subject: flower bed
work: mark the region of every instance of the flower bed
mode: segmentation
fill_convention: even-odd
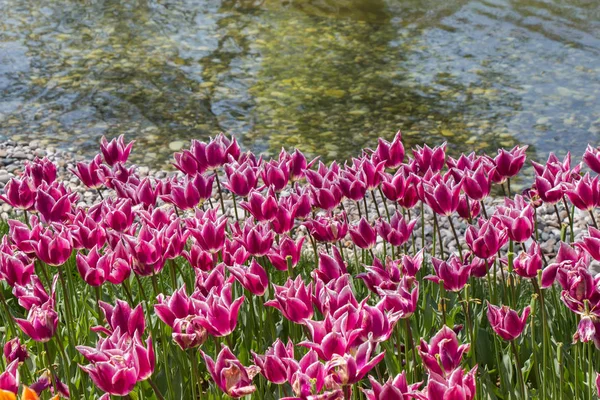
[[[308,161],[298,150],[267,161],[240,150],[236,142],[220,135],[207,143],[193,140],[189,149],[174,154],[174,165],[182,172],[162,179],[140,176],[135,166],[126,165],[133,143],[125,144],[123,137],[101,142],[101,153],[89,162],[78,162],[71,172],[100,197],[92,204],[79,203],[79,194],[57,176],[57,167],[46,158],[27,162],[21,175],[8,181],[1,198],[16,211],[7,222],[0,247],[1,309],[5,341],[0,399],[47,397],[95,398],[198,399],[247,396],[260,399],[526,399],[595,398],[600,338],[600,287],[591,266],[600,256],[600,235],[593,212],[600,202],[600,152],[590,146],[582,159],[593,174],[552,155],[544,165],[534,163],[534,184],[522,194],[512,194],[510,182],[526,164],[525,146],[499,150],[496,156],[468,154],[455,159],[446,155],[445,146],[415,148],[407,158],[399,133],[391,143],[381,139],[377,147],[344,165]],[[541,227],[551,224],[547,212],[554,213],[560,244]],[[489,201],[494,186],[506,194],[503,200]]]

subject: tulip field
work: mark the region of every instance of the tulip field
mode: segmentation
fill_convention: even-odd
[[[399,132],[391,142],[380,138],[375,149],[365,149],[343,164],[308,160],[298,149],[269,159],[241,150],[237,142],[221,134],[206,142],[193,140],[188,148],[173,155],[176,172],[162,179],[142,175],[127,161],[134,143],[126,144],[123,137],[101,141],[100,153],[89,162],[76,163],[71,171],[88,189],[99,192],[99,202],[85,204],[48,159],[35,159],[7,183],[0,198],[12,207],[11,219],[0,224],[0,339],[4,349],[0,362],[0,399],[220,399],[224,398],[322,400],[598,399],[600,388],[600,279],[591,267],[600,257],[600,235],[594,214],[600,202],[600,150],[588,145],[581,162],[551,155],[543,165],[527,160],[526,147],[498,150],[497,154],[464,154],[455,159],[446,153],[446,146],[404,148]],[[541,209],[555,211],[556,245],[549,251],[538,225]],[[584,232],[576,235],[574,225],[579,218],[589,222]],[[532,165],[532,176],[517,176],[525,165]],[[515,179],[525,182],[526,190],[514,193]]]

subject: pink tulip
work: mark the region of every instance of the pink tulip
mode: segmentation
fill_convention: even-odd
[[[332,280],[338,279],[338,278],[347,273],[347,268],[339,250],[335,247],[333,247],[333,258],[326,253],[319,253],[318,269],[313,270],[313,276],[321,279],[324,283],[328,283]]]
[[[270,253],[267,256],[272,265],[277,269],[281,271],[286,271],[288,268],[288,258],[290,259],[292,267],[295,267],[298,263],[301,257],[303,244],[306,238],[303,236],[299,238],[296,242],[288,236],[283,236],[280,240],[279,246],[272,249]]]
[[[171,296],[165,298],[162,294],[157,297],[158,303],[154,306],[157,316],[164,322],[172,328],[172,339],[184,350],[199,346],[205,342],[208,337],[208,331],[200,322],[201,316],[200,303],[195,298],[186,296],[185,286],[178,290]]]
[[[480,165],[474,172],[468,172],[463,175],[463,184],[462,188],[469,198],[477,202],[483,200],[489,195],[491,188],[491,182],[490,178],[482,165]]]
[[[589,261],[589,256],[586,250],[580,245],[574,248],[561,241],[555,262],[549,265],[542,271],[541,282],[542,289],[552,286],[557,277],[562,287],[566,289],[568,286],[568,273],[581,267],[587,268]]]
[[[463,262],[455,255],[453,255],[446,261],[432,257],[432,262],[436,275],[430,275],[425,278],[439,284],[443,284],[445,290],[450,291],[457,292],[463,289],[467,282],[470,276],[471,266],[470,262]]]
[[[308,163],[306,158],[303,153],[296,149],[291,155],[283,151],[280,154],[280,160],[285,159],[288,165],[288,168],[290,172],[290,181],[296,181],[304,177],[307,169],[311,168],[314,163],[319,159],[317,157],[309,162]]]
[[[186,224],[197,244],[205,251],[214,254],[220,251],[225,246],[225,232],[227,224],[227,220],[224,216],[217,218],[216,211],[214,208],[205,212],[197,211],[195,218],[186,220]]]
[[[229,162],[230,157],[234,160],[238,160],[240,156],[240,148],[235,138],[229,139],[227,138],[221,133],[207,143],[194,140],[192,140],[190,151],[198,165],[198,173],[202,173],[207,170],[212,170],[221,166]]]
[[[591,226],[588,226],[588,235],[583,237],[581,242],[576,244],[583,249],[593,258],[598,261],[600,261],[600,230],[597,229]]]
[[[5,370],[0,375],[0,394],[4,391],[12,393],[16,396],[19,388],[19,372],[18,374],[19,360],[14,360],[7,365]],[[11,398],[7,396],[6,398]]]
[[[203,201],[211,197],[214,177],[214,175],[208,178],[204,177],[204,175],[198,174],[192,178],[187,177],[182,183],[172,183],[171,188],[171,192],[168,194],[159,196],[161,199],[166,202],[174,205],[182,210],[187,210],[192,209],[197,206]]]
[[[413,150],[413,154],[416,166],[417,166],[419,174],[424,175],[429,169],[434,173],[439,172],[444,167],[446,154],[445,155],[446,147],[446,142],[441,145],[442,146],[431,148],[426,144],[422,147],[418,146]]]
[[[532,206],[526,202],[522,196],[516,195],[514,200],[506,198],[505,201],[505,206],[498,206],[496,212],[492,218],[493,220],[497,220],[505,228],[509,238],[516,242],[523,243],[530,239],[533,233],[534,225],[534,210]]]
[[[57,169],[55,164],[50,161],[47,157],[40,159],[36,157],[32,162],[26,162],[24,171],[23,175],[32,179],[33,183],[36,188],[42,185],[43,182],[50,185],[56,181],[57,173]]]
[[[600,202],[600,183],[597,175],[592,179],[587,172],[583,177],[575,183],[564,183],[563,185],[565,193],[574,206],[581,210],[592,211]]]
[[[269,191],[265,197],[259,191],[252,191],[248,197],[248,201],[244,201],[240,202],[240,206],[251,214],[255,220],[260,222],[273,220],[276,216],[278,211],[278,203],[274,193],[275,192]]]
[[[474,400],[476,392],[476,373],[478,366],[474,366],[465,376],[465,371],[459,368],[455,369],[447,379],[435,373],[430,373],[429,381],[426,390],[427,396],[423,399],[430,400]]]
[[[406,375],[406,371],[403,371],[402,373],[393,378],[390,377],[384,384],[380,384],[374,377],[369,376],[369,380],[371,384],[371,389],[369,390],[361,388],[368,400],[403,400],[412,398],[421,384],[420,382],[412,385],[408,385]]]
[[[22,251],[30,257],[34,256],[36,252],[41,233],[44,228],[35,215],[30,216],[29,226],[17,220],[9,219],[7,222],[9,226],[9,235],[12,242],[18,249]]]
[[[340,309],[346,307],[352,307],[357,308],[359,304],[355,297],[351,287],[348,273],[338,278],[333,280],[326,284],[317,277],[315,282],[315,287],[313,299],[313,303],[318,310],[324,315],[335,313]],[[309,319],[304,322],[308,323]]]
[[[99,261],[106,256],[100,256],[97,247],[94,247],[87,255],[79,253],[76,256],[76,263],[79,273],[84,281],[91,286],[101,286],[106,280],[110,272],[111,267],[105,260]]]
[[[397,168],[404,162],[405,150],[402,143],[401,132],[398,131],[391,143],[382,138],[378,138],[378,145],[373,155],[373,159],[374,163],[378,163],[384,161],[386,168]]]
[[[253,166],[250,162],[245,162],[241,164],[231,164],[225,165],[225,170],[227,177],[227,182],[223,185],[237,196],[244,197],[248,196],[252,189],[256,187],[258,179],[257,168]]]
[[[311,294],[313,285],[312,281],[307,287],[303,281],[301,276],[297,276],[295,280],[288,279],[284,286],[274,285],[275,293],[275,299],[265,302],[264,305],[273,307],[279,310],[285,318],[295,323],[301,323],[306,319],[312,318],[313,314],[313,307],[311,299]]]
[[[528,146],[516,146],[509,151],[502,149],[498,149],[498,155],[493,159],[495,166],[491,175],[492,180],[497,183],[502,183],[507,179],[516,176],[523,166],[526,159],[526,151]]]
[[[294,357],[294,345],[290,339],[286,345],[279,339],[277,339],[275,343],[266,351],[265,355],[259,355],[253,352],[252,353],[255,364],[260,368],[260,371],[267,380],[278,385],[284,384],[290,376],[290,363],[295,362]]]
[[[537,242],[533,242],[532,244],[526,252],[521,252],[514,260],[513,267],[516,274],[522,277],[527,278],[533,278],[537,277],[538,271],[542,269],[542,258],[541,247]]]
[[[268,275],[264,268],[254,259],[253,259],[249,267],[242,265],[229,266],[228,268],[231,273],[244,288],[254,295],[261,296],[265,293],[269,283]]]
[[[421,268],[423,263],[423,256],[424,250],[422,249],[413,256],[405,255],[402,256],[401,270],[403,275],[409,276],[414,278],[418,272]]]
[[[217,287],[213,287],[206,296],[197,291],[195,292],[195,296],[200,302],[199,306],[202,312],[199,322],[212,336],[220,337],[230,335],[237,325],[239,310],[246,297],[242,296],[234,300],[232,298],[232,283],[226,283],[219,291]]]
[[[535,182],[535,186],[536,192],[544,203],[550,204],[554,204],[561,200],[562,200],[564,192],[563,183],[563,177],[561,174],[555,175],[549,169],[545,169],[541,175],[536,173]]]
[[[210,252],[204,251],[194,240],[189,251],[183,251],[182,254],[183,256],[188,262],[192,268],[197,269],[208,272],[214,268],[216,264],[216,260]]]
[[[185,174],[189,176],[193,176],[199,173],[205,172],[207,166],[201,166],[192,153],[188,150],[184,150],[181,152],[177,152],[173,154],[174,161],[173,165],[178,169]]]
[[[53,337],[58,325],[58,314],[54,308],[54,301],[51,297],[48,301],[40,305],[32,305],[28,312],[27,319],[20,319],[16,318],[15,321],[17,324],[25,334],[35,341],[40,342],[47,342]]]
[[[35,273],[33,261],[26,255],[22,252],[18,251],[14,252],[8,245],[0,247],[0,279],[5,280],[12,288],[16,285],[26,285],[30,280],[31,276]],[[6,235],[3,239],[4,241],[7,237]]]
[[[259,223],[255,224],[253,218],[249,218],[245,222],[243,229],[241,229],[236,224],[236,234],[237,238],[251,255],[258,256],[262,256],[267,254],[270,252],[272,244],[274,240],[274,232],[265,224]]]
[[[449,376],[454,370],[460,366],[464,355],[470,350],[470,344],[466,344],[460,345],[455,332],[445,325],[435,334],[428,343],[422,339],[419,348],[419,353],[425,366],[429,371],[445,377]]]
[[[393,290],[397,288],[403,274],[400,269],[398,261],[394,261],[389,258],[385,260],[385,265],[379,258],[375,257],[372,266],[365,266],[366,272],[360,273],[355,277],[361,279],[362,279],[369,290],[376,293],[380,289],[388,289]],[[410,256],[406,255],[402,256],[407,258]],[[422,252],[418,253],[422,255]]]
[[[132,338],[139,334],[141,337],[145,330],[145,322],[143,310],[141,304],[138,304],[133,310],[127,302],[117,299],[115,306],[102,301],[97,302],[99,306],[102,310],[109,327],[98,326],[91,329],[95,332],[103,332],[109,336],[118,330],[120,334],[127,335]]]
[[[94,157],[92,161],[88,163],[80,162],[76,163],[76,169],[71,170],[80,180],[84,185],[92,189],[97,189],[101,188],[104,184],[105,180],[104,172],[100,166],[103,160],[99,154]]]
[[[263,181],[266,186],[272,189],[276,192],[280,192],[282,190],[286,187],[289,180],[289,169],[287,164],[285,161],[281,161],[271,160],[271,161],[263,163],[262,167],[261,176]]]
[[[163,269],[166,260],[163,245],[163,241],[160,239],[161,233],[143,222],[141,228],[138,233],[137,237],[129,236],[124,237],[127,246],[132,258],[132,267],[135,273],[141,276],[149,276],[159,272]]]
[[[600,174],[600,150],[597,148],[593,148],[589,143],[583,156],[583,160],[586,165],[593,171]]]
[[[309,219],[305,224],[305,225],[312,236],[319,242],[325,242],[334,243],[344,238],[348,232],[348,224],[346,221],[346,214],[344,213],[335,215],[319,216],[313,219]]]
[[[14,208],[25,210],[33,210],[37,193],[37,189],[32,180],[26,176],[20,179],[13,178],[9,180],[4,189],[5,194],[0,196],[1,199]]]
[[[101,151],[103,155],[105,163],[113,167],[116,163],[126,163],[132,148],[135,141],[133,141],[125,145],[124,140],[124,135],[121,135],[116,139],[113,138],[109,143],[103,135],[101,142]]]
[[[71,255],[73,248],[72,238],[68,230],[64,228],[58,228],[61,230],[55,231],[48,228],[40,234],[38,245],[36,251],[37,257],[46,264],[54,266],[59,266],[65,263]]]
[[[448,216],[455,212],[458,208],[459,204],[462,182],[455,183],[452,179],[445,181],[441,179],[435,179],[435,175],[434,178],[430,181],[423,180],[422,186],[423,190],[423,199],[431,208],[436,214]]]
[[[107,237],[106,230],[101,223],[96,222],[85,210],[79,210],[71,226],[71,231],[73,242],[73,246],[77,249],[85,248],[89,250],[96,246],[100,249],[106,243]]]
[[[363,216],[357,225],[349,228],[349,233],[353,243],[357,246],[364,249],[370,249],[375,246],[377,237],[376,231],[366,219]]]
[[[347,353],[342,356],[336,355],[326,365],[326,371],[328,375],[326,379],[326,385],[331,388],[338,388],[347,385],[351,385],[363,379],[366,374],[380,362],[385,357],[385,351],[372,358],[372,354],[376,348],[373,342],[366,342],[357,347],[356,353],[351,355]]]
[[[256,391],[256,387],[252,383],[253,378],[261,370],[256,366],[245,367],[241,363],[235,356],[228,347],[223,345],[222,349],[217,357],[216,362],[210,357],[203,352],[202,353],[207,368],[216,385],[225,393],[229,396],[236,398],[244,397],[251,394]]]
[[[407,242],[410,238],[415,225],[417,221],[413,220],[407,223],[402,215],[397,210],[392,216],[389,223],[383,219],[379,219],[376,224],[377,234],[393,246],[400,246]]]
[[[459,199],[459,203],[458,205],[457,212],[460,217],[464,219],[470,220],[475,218],[480,215],[481,209],[481,203],[476,201],[469,201],[469,198],[465,195],[461,195]]]
[[[481,219],[478,221],[479,229],[471,225],[468,227],[465,235],[465,239],[472,252],[478,257],[484,259],[488,259],[496,254],[506,243],[508,239],[506,231],[499,228],[490,221],[486,221]]]
[[[398,313],[399,318],[405,319],[410,317],[415,312],[418,305],[419,289],[418,282],[412,277],[402,277],[396,289],[378,289],[377,292],[381,296],[384,307],[386,311],[390,311],[394,313]]]
[[[44,183],[38,187],[35,208],[41,216],[43,221],[48,222],[63,222],[69,218],[73,205],[78,198],[78,194],[68,191],[65,186],[56,182],[51,185]]]
[[[24,309],[30,310],[34,305],[41,306],[55,297],[55,289],[58,275],[55,275],[52,283],[51,294],[49,295],[40,280],[36,275],[32,275],[29,281],[23,285],[16,284],[13,289],[13,293],[18,300],[18,302]]]
[[[507,306],[498,307],[491,304],[487,303],[488,310],[487,315],[489,321],[492,328],[499,336],[508,341],[515,339],[521,335],[526,326],[526,322],[531,310],[530,306],[525,307],[521,316],[519,317],[517,311],[511,309]]]
[[[104,219],[107,228],[110,228],[118,232],[124,232],[133,224],[134,214],[132,208],[132,202],[129,198],[116,201],[106,201],[103,203],[106,208],[106,215]]]

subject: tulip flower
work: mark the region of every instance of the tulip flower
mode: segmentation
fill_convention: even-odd
[[[32,275],[29,281],[24,285],[16,284],[13,289],[13,293],[18,300],[18,302],[24,309],[30,310],[34,305],[41,306],[55,296],[56,283],[58,279],[58,275],[55,275],[52,282],[51,293],[48,294],[40,280],[36,275]]]
[[[544,203],[550,204],[554,204],[561,200],[562,200],[564,192],[563,181],[563,176],[560,174],[554,175],[549,169],[545,169],[542,174],[536,174],[535,181],[535,186],[536,192]]]
[[[564,183],[563,185],[565,193],[573,205],[581,210],[592,211],[600,202],[600,183],[597,175],[592,179],[587,172],[583,177],[575,183]]]
[[[20,179],[15,178],[11,178],[4,188],[5,194],[0,196],[0,198],[12,207],[23,210],[33,210],[37,193],[36,187],[31,179],[26,176]]]
[[[89,250],[96,246],[100,249],[106,242],[107,238],[106,229],[99,223],[94,220],[87,212],[80,210],[76,215],[70,230],[73,241],[73,246],[77,249],[85,248]]]
[[[493,159],[495,166],[491,175],[492,180],[497,183],[502,183],[508,179],[517,175],[525,163],[527,146],[516,146],[509,151],[502,149],[498,149],[498,155]]]
[[[328,375],[326,379],[329,378],[329,387],[333,388],[347,385],[351,385],[363,379],[366,374],[380,362],[385,357],[385,351],[372,358],[371,357],[375,347],[374,342],[366,342],[358,346],[355,354],[351,355],[346,353],[342,356],[338,355],[334,355],[331,361],[326,364],[326,371]]]
[[[269,191],[265,197],[257,191],[252,191],[248,197],[248,202],[244,201],[240,202],[240,206],[251,214],[255,220],[261,222],[266,221],[270,221],[275,218],[278,211],[278,203],[274,193],[275,192]]]
[[[263,267],[254,259],[253,259],[249,267],[242,265],[229,266],[228,268],[231,273],[244,288],[254,295],[261,296],[265,293],[269,282],[267,273]]]
[[[223,257],[223,261],[225,265],[244,264],[249,259],[251,255],[245,248],[243,244],[236,240],[232,240],[226,239],[224,247],[221,253]],[[213,255],[213,260],[216,260],[216,255]]]
[[[310,187],[311,191],[311,199],[313,206],[320,208],[327,211],[331,211],[340,204],[343,196],[343,193],[338,183],[328,182],[330,181],[324,181],[322,186],[319,187],[313,186]]]
[[[401,132],[398,131],[391,143],[382,138],[378,138],[378,145],[373,155],[373,163],[385,162],[385,168],[397,168],[404,162],[405,150],[402,143]]]
[[[318,160],[318,156],[309,162],[308,163],[306,158],[303,153],[296,149],[290,156],[287,152],[282,156],[284,152],[280,153],[280,160],[285,158],[288,164],[288,168],[290,172],[290,181],[296,181],[304,177],[307,169],[311,168],[314,163]]]
[[[104,221],[107,228],[110,228],[118,232],[123,232],[129,228],[133,224],[134,215],[132,208],[132,201],[129,199],[121,199],[123,200],[112,202],[105,202],[105,204],[107,211]]]
[[[142,222],[142,226],[136,237],[127,236],[124,238],[132,258],[132,267],[135,273],[142,276],[149,276],[159,272],[163,269],[166,260],[163,246],[163,242],[160,238],[160,232],[150,227],[146,224]]]
[[[418,272],[421,268],[423,263],[423,255],[424,251],[422,249],[413,256],[405,255],[402,256],[402,261],[400,267],[403,275],[415,277]]]
[[[287,271],[288,267],[288,257],[291,262],[291,266],[294,267],[298,264],[301,256],[303,244],[306,238],[301,236],[296,242],[288,236],[283,236],[280,240],[278,247],[272,249],[270,253],[267,256],[272,265],[277,269],[281,271]]]
[[[471,344],[466,344],[460,345],[455,332],[444,324],[441,330],[434,335],[428,343],[422,339],[419,348],[419,353],[426,368],[430,371],[444,377],[451,375],[454,370],[459,367],[464,356],[469,350]]]
[[[215,361],[209,356],[202,352],[207,368],[216,385],[225,393],[229,396],[236,398],[244,397],[256,391],[256,387],[252,383],[253,378],[261,370],[256,366],[245,367],[241,363],[235,356],[228,347],[223,345],[223,346]]]
[[[6,342],[3,348],[3,352],[4,356],[8,363],[10,363],[16,360],[20,363],[24,361],[29,358],[29,354],[26,346],[20,343],[20,338],[16,337]]]
[[[315,287],[313,299],[313,303],[322,314],[325,315],[332,313],[336,313],[339,309],[346,307],[352,307],[357,308],[359,304],[355,297],[349,282],[349,275],[345,274],[338,278],[333,280],[326,284],[317,277],[315,282]]]
[[[530,306],[525,307],[520,318],[517,311],[511,309],[507,306],[497,307],[487,302],[487,316],[493,330],[501,337],[505,340],[510,341],[515,339],[520,336],[526,326],[526,322],[531,310]]]
[[[318,268],[313,271],[313,276],[317,277],[326,283],[338,278],[347,273],[346,265],[342,258],[340,251],[335,247],[333,247],[333,258],[326,253],[319,253]]]
[[[184,150],[181,152],[177,152],[173,154],[174,161],[173,165],[178,169],[185,174],[189,176],[193,176],[198,173],[202,173],[206,170],[205,165],[201,167],[199,163],[193,155],[189,150]]]
[[[229,335],[235,329],[238,319],[239,310],[246,297],[242,296],[234,300],[232,298],[232,283],[226,283],[219,291],[217,287],[213,287],[205,297],[196,290],[195,297],[200,301],[199,308],[203,311],[198,322],[213,336],[220,337]]]
[[[294,345],[290,338],[285,346],[280,339],[277,339],[275,343],[266,351],[265,355],[259,355],[253,352],[252,353],[255,364],[260,368],[260,371],[267,380],[278,385],[284,384],[290,376],[290,361],[294,360]]]
[[[272,188],[275,192],[279,192],[285,188],[289,180],[289,169],[287,163],[284,161],[271,160],[271,161],[263,163],[262,167],[261,176],[264,183],[267,187]]]
[[[96,246],[86,255],[79,253],[76,256],[76,263],[79,273],[84,281],[91,286],[101,286],[106,280],[111,271],[110,272],[111,265],[105,261],[105,255],[101,257]],[[104,258],[101,263],[100,260],[101,258]]]
[[[597,148],[593,148],[589,143],[583,156],[583,162],[593,171],[600,174],[600,150]]]
[[[18,374],[19,360],[14,360],[6,366],[5,371],[0,374],[0,399],[14,399],[18,389],[19,381]]]
[[[348,225],[346,221],[346,214],[344,213],[335,215],[319,216],[316,218],[308,220],[305,225],[312,236],[319,242],[325,242],[334,243],[344,238],[348,232]]]
[[[377,237],[376,231],[366,219],[363,216],[356,226],[350,227],[349,232],[351,238],[354,244],[359,247],[365,249],[370,249],[375,246]]]
[[[533,278],[537,277],[538,271],[542,269],[542,258],[541,247],[537,242],[533,242],[532,244],[526,252],[522,252],[514,259],[513,268],[516,274],[525,278]]]
[[[293,372],[289,381],[296,396],[293,400],[301,400],[314,398],[316,393],[320,393],[325,383],[325,366],[319,361],[318,356],[315,351],[310,350],[300,361],[295,363],[290,361],[290,365]],[[326,400],[342,400],[342,390],[322,393],[319,398],[323,397]]]
[[[470,276],[471,266],[470,262],[462,262],[457,256],[453,255],[446,261],[432,257],[432,262],[436,275],[430,275],[425,278],[439,284],[443,284],[445,290],[450,291],[457,292],[463,289],[467,282]]]
[[[166,202],[174,205],[182,210],[187,210],[192,209],[200,204],[200,202],[205,200],[211,197],[214,178],[214,175],[208,178],[198,173],[194,178],[186,178],[182,183],[172,183],[171,188],[171,192],[168,194],[159,196],[161,199]]]
[[[400,246],[407,242],[410,238],[417,220],[413,220],[407,223],[402,215],[397,210],[392,216],[389,223],[381,219],[378,220],[375,227],[380,237],[393,246]]]
[[[63,222],[68,219],[70,213],[73,205],[79,196],[77,194],[69,191],[62,185],[56,182],[51,185],[49,185],[44,182],[38,189],[35,204],[35,209],[39,212],[44,222]]]
[[[41,305],[32,305],[28,312],[27,319],[20,319],[16,318],[15,321],[22,331],[32,339],[38,342],[46,342],[50,340],[56,331],[58,324],[58,314],[54,308],[54,299],[50,299]]]
[[[458,215],[462,218],[469,220],[476,218],[480,214],[481,210],[481,202],[475,202],[477,201],[470,202],[468,197],[465,195],[460,195],[459,202],[457,210]]]
[[[16,285],[26,285],[30,280],[31,276],[35,273],[33,261],[22,252],[19,251],[13,252],[10,246],[1,246],[5,248],[0,251],[0,279],[5,280],[12,288]],[[3,239],[7,239],[6,235]]]
[[[426,400],[436,400],[440,399],[457,400],[472,400],[475,398],[476,390],[476,373],[478,366],[474,366],[465,376],[465,371],[459,368],[455,369],[447,379],[435,373],[430,373],[429,381],[426,389],[427,393]]]
[[[92,161],[88,163],[80,162],[76,163],[76,169],[70,169],[80,180],[84,185],[92,189],[98,189],[103,186],[105,181],[104,172],[100,166],[103,160],[99,154],[94,157]]]
[[[145,328],[145,322],[143,310],[141,304],[138,304],[133,310],[127,302],[117,299],[115,306],[99,300],[98,304],[103,313],[110,328],[99,326],[92,328],[92,331],[98,332],[102,332],[110,336],[118,329],[122,334],[126,334],[133,338],[136,334],[143,335]]]
[[[386,311],[390,311],[394,313],[398,313],[399,317],[403,319],[408,318],[415,312],[418,304],[419,290],[418,282],[412,277],[403,277],[400,281],[396,289],[391,290],[387,289],[378,289],[377,292],[381,296],[384,307]]]
[[[186,220],[187,226],[199,247],[210,253],[214,254],[220,251],[225,246],[225,232],[227,224],[227,219],[224,217],[217,218],[216,214],[216,210],[213,209],[206,212],[197,211],[195,218],[192,220]]]
[[[561,242],[555,261],[555,262],[549,265],[542,271],[541,282],[542,289],[552,286],[558,275],[560,284],[564,288],[568,288],[567,277],[569,271],[575,270],[582,266],[586,268],[589,263],[589,256],[586,250],[582,248],[581,244],[576,244],[577,247],[574,248],[563,242]]]
[[[458,209],[462,184],[461,182],[456,183],[451,180],[446,181],[440,180],[438,181],[435,179],[429,182],[424,180],[422,185],[423,191],[423,199],[431,208],[436,214],[449,216]]]
[[[240,148],[235,138],[229,139],[227,138],[221,133],[207,143],[193,140],[190,149],[191,153],[198,165],[198,173],[202,173],[207,170],[212,170],[221,166],[229,162],[229,157],[231,157],[234,161],[240,158]]]
[[[247,161],[241,164],[231,164],[225,165],[225,170],[227,177],[227,182],[223,185],[234,194],[241,197],[246,197],[256,187],[258,179],[257,168]]]
[[[253,218],[246,219],[243,230],[236,226],[237,232],[237,238],[251,255],[258,256],[263,256],[269,253],[274,239],[274,232],[265,224],[259,223],[255,224]]]
[[[369,390],[361,388],[368,400],[399,400],[410,399],[417,391],[421,383],[417,383],[411,385],[407,384],[406,371],[403,371],[402,373],[393,378],[391,376],[384,384],[380,384],[374,377],[369,376],[369,380],[371,384],[371,389]]]
[[[365,266],[366,272],[357,274],[356,278],[362,279],[369,290],[376,293],[380,289],[388,289],[392,290],[396,289],[401,279],[402,275],[400,268],[397,261],[394,261],[389,258],[385,260],[385,265],[379,258],[375,257],[372,266]],[[402,257],[410,257],[406,255]],[[422,252],[418,253],[422,255]]]
[[[116,163],[126,163],[132,148],[135,141],[132,141],[125,146],[124,139],[124,135],[120,135],[117,139],[112,139],[109,143],[104,135],[101,139],[101,150],[105,163],[113,167]]]
[[[301,276],[297,276],[295,280],[288,279],[284,286],[274,285],[275,293],[275,299],[265,302],[264,305],[273,307],[279,310],[285,318],[295,323],[301,323],[306,319],[312,318],[313,314],[313,307],[311,297],[313,282],[306,286]]]
[[[463,184],[462,188],[466,194],[469,198],[475,201],[481,201],[489,195],[491,188],[491,181],[483,166],[481,164],[476,170],[471,173],[468,172],[463,175]]]
[[[578,242],[576,245],[583,249],[593,258],[598,261],[600,261],[600,230],[597,229],[591,226],[588,226],[588,235],[582,238],[582,242]]]
[[[478,257],[484,259],[488,259],[496,254],[506,243],[508,239],[506,230],[498,228],[492,221],[486,221],[481,219],[478,221],[479,229],[471,225],[466,229],[465,239],[472,252]]]
[[[361,179],[356,176],[353,171],[348,170],[344,170],[339,178],[339,187],[345,197],[351,200],[358,201],[362,200],[367,192],[367,186],[365,182]]]
[[[45,183],[49,185],[53,184],[56,180],[57,174],[57,170],[56,165],[52,162],[46,157],[40,159],[36,157],[32,162],[26,161],[24,170],[23,175],[32,179],[33,181],[34,187],[38,187]]]
[[[171,296],[165,298],[162,294],[157,297],[158,303],[154,306],[157,316],[164,322],[172,328],[172,338],[183,350],[199,346],[204,343],[208,336],[208,332],[200,322],[200,317],[201,313],[199,308],[200,304],[197,300],[186,295],[185,286],[178,290]]]
[[[72,238],[68,230],[61,227],[59,231],[55,231],[51,229],[47,229],[40,234],[39,240],[36,251],[36,254],[39,259],[49,265],[55,266],[59,266],[65,263],[71,255],[73,248]]]
[[[422,147],[418,146],[413,151],[414,160],[420,174],[422,175],[430,170],[434,173],[439,172],[444,166],[446,154],[445,155],[446,147],[446,143],[432,149],[427,144]]]
[[[534,211],[532,206],[526,202],[522,196],[516,194],[515,200],[505,199],[505,206],[498,206],[495,215],[491,218],[498,220],[506,229],[507,235],[512,241],[522,243],[530,239],[533,233],[534,225]]]

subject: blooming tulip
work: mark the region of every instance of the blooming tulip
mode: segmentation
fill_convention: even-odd
[[[132,148],[135,141],[132,141],[125,146],[124,139],[124,135],[120,135],[117,139],[112,139],[109,143],[104,135],[101,140],[101,151],[104,158],[105,163],[113,167],[116,163],[125,163],[128,158]]]
[[[425,144],[423,147],[418,146],[413,150],[413,154],[416,166],[418,167],[418,171],[421,175],[430,170],[434,173],[438,172],[444,167],[445,160],[446,142],[440,146],[432,148]]]
[[[422,339],[419,348],[419,352],[425,366],[428,370],[445,377],[451,374],[454,370],[460,366],[463,357],[469,350],[471,344],[466,344],[460,345],[458,341],[456,333],[445,324],[441,330],[434,335],[428,343]]]
[[[377,234],[393,246],[401,246],[409,240],[417,220],[413,220],[407,223],[402,215],[396,210],[389,223],[380,218],[376,224]]]
[[[313,284],[312,282],[307,286],[300,275],[294,280],[289,279],[284,286],[274,285],[275,293],[275,299],[265,302],[264,305],[273,307],[279,310],[285,318],[295,323],[301,323],[306,319],[310,319],[313,315],[313,307],[311,299],[311,295]]]
[[[19,338],[15,337],[5,343],[3,350],[4,358],[10,363],[16,360],[19,362],[23,362],[30,357],[26,346],[21,343]]]
[[[484,259],[488,259],[496,254],[499,250],[507,241],[507,234],[505,230],[499,228],[490,221],[479,219],[479,229],[471,225],[468,227],[465,235],[465,239],[472,252],[478,257]]]
[[[14,208],[25,210],[30,210],[34,208],[37,191],[32,180],[26,176],[21,179],[13,178],[9,180],[4,189],[6,194],[0,196],[1,199]]]
[[[517,311],[511,309],[507,306],[498,307],[491,304],[487,303],[488,310],[487,311],[487,316],[492,328],[499,336],[508,341],[516,339],[522,333],[526,326],[526,322],[531,310],[530,306],[525,307],[521,316],[519,317]]]
[[[94,157],[92,161],[88,163],[80,162],[76,163],[76,169],[71,170],[81,181],[84,185],[92,189],[97,189],[103,186],[105,181],[104,172],[100,166],[102,159],[99,153]]]
[[[403,163],[405,152],[401,137],[401,132],[398,131],[391,143],[382,138],[378,138],[378,145],[373,155],[373,160],[376,164],[384,160],[386,168],[397,168]]]
[[[447,261],[435,258],[432,258],[432,262],[436,275],[430,275],[425,278],[432,281],[433,281],[444,286],[445,290],[457,292],[463,289],[467,282],[470,276],[471,264],[462,262],[459,258],[454,255]]]
[[[280,339],[277,339],[273,346],[268,349],[265,355],[259,355],[253,352],[252,353],[255,364],[260,368],[260,372],[264,375],[267,380],[273,383],[280,385],[286,382],[290,376],[290,361],[294,359],[294,345],[290,338],[288,340],[288,344],[284,345]]]
[[[494,159],[495,167],[491,176],[493,181],[497,183],[502,183],[507,179],[516,176],[524,165],[526,158],[526,151],[528,146],[516,146],[509,151],[502,149],[498,149],[498,154]]]
[[[265,293],[269,282],[267,273],[263,267],[254,259],[253,259],[249,267],[239,265],[229,266],[228,268],[231,273],[245,289],[254,295],[261,296]]]
[[[256,387],[252,383],[252,379],[261,369],[255,366],[245,367],[241,363],[235,356],[228,347],[223,345],[221,350],[217,357],[216,362],[209,356],[202,352],[207,368],[216,385],[224,392],[231,397],[237,398],[246,396],[256,391]]]
[[[371,390],[360,388],[366,396],[368,400],[401,400],[410,399],[422,383],[419,383],[408,385],[406,375],[406,371],[403,371],[402,373],[393,378],[391,376],[383,385],[376,381],[374,377],[369,376],[369,380],[371,384]]]
[[[376,244],[377,234],[375,230],[367,220],[363,216],[358,224],[354,227],[350,227],[349,232],[351,238],[354,244],[359,247],[364,249],[368,249],[372,248]]]
[[[527,278],[533,278],[537,277],[538,271],[542,269],[542,258],[541,247],[537,242],[533,242],[532,244],[526,252],[522,252],[514,259],[513,266],[515,273],[520,276]]]
[[[597,176],[592,179],[589,174],[586,173],[583,177],[575,183],[567,183],[563,184],[565,191],[565,193],[574,206],[581,210],[591,211],[600,203],[600,183]]]

